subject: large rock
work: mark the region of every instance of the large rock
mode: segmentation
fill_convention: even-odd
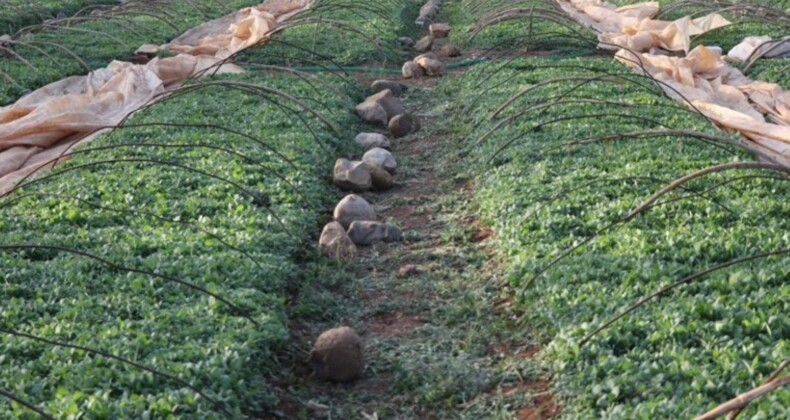
[[[382,168],[365,164],[368,168],[370,172],[371,176],[373,189],[378,190],[386,190],[392,187],[394,183],[394,179],[392,175],[386,170]]]
[[[366,151],[371,149],[375,147],[387,148],[387,149],[391,147],[391,144],[389,140],[385,135],[377,133],[361,133],[356,136],[355,141],[358,144]]]
[[[382,241],[389,242],[396,242],[402,240],[402,234],[399,229],[393,226],[378,222],[360,221],[354,221],[351,225],[348,231],[348,235],[355,244],[362,246],[371,245]]]
[[[346,191],[363,192],[369,190],[372,186],[372,180],[371,173],[367,166],[361,162],[357,161],[352,161],[342,158],[337,160],[334,169],[334,184],[338,187]]]
[[[388,127],[393,136],[396,138],[402,137],[419,130],[419,123],[415,117],[407,113],[405,114],[397,115],[389,121]]]
[[[363,198],[354,194],[350,194],[343,198],[336,206],[333,213],[334,219],[347,229],[353,221],[376,221],[376,216],[375,211],[371,205]]]
[[[430,76],[441,76],[444,72],[444,66],[442,62],[435,58],[427,55],[423,55],[414,59],[414,62],[424,69],[425,73]]]
[[[355,109],[362,120],[369,123],[380,124],[386,125],[389,119],[386,111],[383,106],[377,103],[365,101],[365,102],[358,104]]]
[[[319,247],[322,254],[335,259],[344,261],[352,259],[356,254],[356,246],[348,235],[344,227],[339,222],[330,222],[323,229],[319,242]]]
[[[326,331],[318,337],[310,354],[309,359],[319,378],[335,382],[346,382],[359,378],[363,373],[365,364],[364,357],[364,345],[361,337],[349,327],[341,327]]]
[[[362,162],[371,167],[377,167],[385,170],[391,173],[395,172],[397,168],[397,162],[393,154],[388,150],[381,148],[373,148],[365,153],[362,158]]]
[[[422,38],[415,43],[414,49],[419,52],[426,52],[431,50],[433,46],[434,39],[431,35],[427,35]]]
[[[429,25],[429,30],[430,34],[435,38],[443,38],[447,37],[451,29],[447,23],[434,23]]]
[[[461,51],[459,48],[449,44],[444,46],[440,49],[439,54],[444,57],[457,57],[461,55]]]
[[[412,61],[407,61],[409,62],[405,62],[402,68],[402,74],[405,79],[419,78],[425,75],[424,69],[417,64]]]
[[[391,80],[381,79],[373,82],[371,86],[376,92],[380,92],[389,89],[396,97],[400,97],[407,88],[406,86],[402,84]]]
[[[367,109],[378,109],[379,106],[385,111],[386,120],[382,123],[386,125],[390,118],[391,118],[406,111],[399,99],[395,96],[391,90],[387,89],[370,96],[362,103],[357,106],[357,111],[362,118],[369,122],[380,122],[381,118],[380,113],[376,113],[374,121],[367,120],[363,115],[363,112],[367,113]]]

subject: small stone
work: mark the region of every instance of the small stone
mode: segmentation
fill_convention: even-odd
[[[316,341],[309,357],[309,361],[313,366],[319,378],[335,382],[348,382],[361,376],[364,370],[364,346],[361,337],[349,327],[340,327],[323,332]]]
[[[449,45],[449,44],[442,47],[439,52],[440,55],[446,57],[457,57],[461,55],[461,53],[460,49],[452,45]]]
[[[371,167],[377,167],[385,170],[393,174],[397,168],[397,163],[393,154],[388,150],[381,148],[373,148],[365,153],[362,158],[362,162]]]
[[[402,238],[402,234],[396,227],[379,222],[361,221],[354,221],[348,231],[348,235],[355,244],[362,246],[368,246],[382,241],[389,242],[399,242]]]
[[[431,50],[433,45],[434,38],[430,35],[426,35],[418,41],[416,43],[414,47],[416,51],[421,52],[426,52]]]
[[[137,49],[134,54],[137,55],[156,56],[160,50],[159,46],[152,44],[144,44]]]
[[[444,66],[442,62],[437,59],[429,57],[421,56],[413,61],[425,70],[426,74],[430,76],[441,76],[444,72]]]
[[[391,144],[389,140],[385,135],[377,133],[361,133],[356,136],[355,141],[358,144],[366,151],[371,149],[375,147],[386,148],[390,148]]]
[[[362,120],[369,123],[378,123],[386,125],[388,121],[388,116],[386,111],[379,103],[365,101],[365,102],[358,104],[355,109]]]
[[[334,184],[342,190],[358,192],[363,192],[369,190],[372,186],[372,180],[371,173],[366,165],[359,161],[353,162],[342,158],[337,160],[334,169]]]
[[[319,242],[319,247],[322,254],[340,261],[346,261],[352,259],[356,254],[356,247],[341,224],[337,222],[330,222],[323,229]]]
[[[443,38],[447,37],[451,29],[451,27],[446,23],[434,23],[429,26],[429,31],[432,36],[436,38]]]
[[[381,80],[377,80],[372,83],[371,86],[376,92],[380,92],[384,90],[389,89],[396,97],[400,97],[406,89],[406,86],[399,83],[395,81],[382,79]]]
[[[396,138],[402,137],[414,132],[418,131],[419,124],[416,118],[407,113],[396,116],[390,120],[388,127],[393,136]]]
[[[370,172],[372,181],[372,185],[375,190],[386,190],[392,187],[394,183],[394,179],[392,175],[386,170],[382,168],[376,166],[366,165]]]
[[[336,206],[333,213],[334,219],[347,229],[355,221],[376,221],[376,216],[375,211],[371,205],[363,198],[354,194],[350,194],[343,198]]]
[[[415,43],[415,41],[410,37],[402,37],[398,38],[398,40],[399,43],[404,46],[409,47],[413,46]]]
[[[405,79],[418,78],[424,76],[425,72],[420,66],[412,61],[409,61],[403,64],[402,71],[403,76]]]

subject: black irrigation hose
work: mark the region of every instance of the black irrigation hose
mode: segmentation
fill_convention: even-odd
[[[88,353],[105,357],[134,367],[164,378],[180,385],[188,388],[212,404],[218,412],[229,418],[233,418],[232,413],[225,408],[220,402],[210,397],[204,392],[186,381],[166,372],[156,369],[150,367],[123,357],[104,351],[74,344],[53,340],[11,329],[0,327],[0,333],[11,335],[36,341],[54,346],[73,349]]]
[[[71,151],[72,146],[62,152],[59,156],[48,161],[42,164],[41,168],[55,165],[61,161],[76,155],[99,151],[112,150],[120,148],[134,148],[138,147],[142,148],[149,147],[154,148],[158,147],[165,148],[202,149],[203,148],[223,152],[231,156],[238,157],[247,163],[257,165],[266,172],[271,174],[288,185],[291,189],[297,193],[306,205],[311,205],[310,200],[299,188],[277,171],[264,165],[263,162],[229,148],[206,143],[189,143],[185,144],[169,143],[122,143],[102,146],[82,148],[78,150]],[[30,177],[28,175],[19,182],[21,182]],[[127,128],[131,126],[125,126],[122,128]]]
[[[603,143],[620,140],[629,139],[648,139],[662,137],[687,137],[704,143],[721,150],[733,156],[737,156],[736,152],[726,146],[733,146],[742,148],[746,146],[739,141],[727,138],[689,130],[663,129],[665,130],[648,130],[624,133],[622,132],[579,140],[569,141],[548,149],[544,152],[549,152],[578,145],[584,146],[599,143]]]
[[[690,113],[695,116],[700,116],[687,108],[671,104],[637,104],[626,102],[593,99],[592,97],[577,97],[570,95],[556,95],[546,99],[546,101],[531,106],[521,111],[506,118],[499,120],[493,127],[483,134],[477,139],[476,144],[479,144],[492,135],[498,130],[516,122],[516,120],[526,116],[531,116],[530,114],[535,111],[541,111],[541,115],[548,111],[552,106],[575,104],[591,104],[610,105],[616,107],[634,107],[638,106],[651,107],[663,107]],[[484,121],[480,121],[474,125],[473,129],[477,129]]]
[[[3,396],[21,405],[38,414],[42,419],[49,420],[55,420],[53,416],[50,415],[44,411],[33,404],[25,400],[2,388],[0,388],[0,396]]]
[[[115,130],[129,128],[137,128],[153,126],[158,126],[197,129],[210,129],[224,131],[254,142],[274,154],[288,164],[293,169],[298,171],[299,169],[294,161],[290,159],[273,147],[256,137],[237,130],[214,124],[175,123],[171,122],[162,123],[158,122],[150,123],[139,123],[102,127],[94,131],[95,132],[104,129],[112,129],[108,136],[112,135]]]
[[[278,108],[286,110],[298,118],[311,133],[320,147],[328,151],[327,147],[320,139],[316,132],[307,122],[304,116],[296,110],[270,98],[269,95],[274,95],[279,96],[297,104],[303,110],[308,112],[321,122],[333,135],[337,139],[341,138],[339,131],[329,120],[320,113],[314,110],[294,97],[280,90],[264,86],[247,83],[227,81],[211,81],[207,82],[200,82],[192,85],[188,85],[167,91],[154,98],[147,104],[136,111],[141,111],[162,102],[170,100],[182,95],[191,93],[194,91],[209,87],[219,86],[256,95],[271,103]],[[129,114],[121,121],[121,125],[125,123],[132,114]]]
[[[638,120],[658,126],[665,127],[661,122],[653,119],[636,115],[617,113],[596,113],[594,114],[588,114],[560,117],[547,121],[542,122],[533,126],[517,136],[510,139],[502,145],[488,158],[487,163],[488,164],[492,163],[498,156],[498,155],[511,146],[517,141],[523,138],[529,134],[543,129],[543,127],[561,122],[579,119],[588,119],[595,118],[614,117]]]
[[[238,247],[233,245],[223,237],[213,233],[197,224],[179,220],[166,218],[147,211],[136,209],[116,208],[101,205],[73,195],[44,192],[33,192],[19,195],[10,200],[0,204],[0,210],[4,209],[29,197],[41,196],[58,197],[56,198],[78,201],[95,209],[125,214],[131,214],[138,217],[147,216],[163,222],[186,226],[205,234],[216,240],[226,247],[241,254],[263,271],[264,267],[259,261],[246,251]]]
[[[653,293],[644,297],[624,310],[624,311],[608,320],[586,336],[579,342],[579,346],[583,346],[593,338],[597,334],[651,300],[673,289],[696,280],[702,278],[711,273],[738,264],[768,257],[790,254],[790,248],[776,251],[762,253],[745,257],[738,258],[724,263],[718,264],[705,270],[692,274],[664,287]]]
[[[56,177],[65,173],[101,165],[105,164],[126,163],[148,163],[156,165],[170,166],[182,169],[202,175],[219,181],[228,184],[242,193],[251,197],[254,204],[265,208],[269,213],[278,223],[285,233],[293,238],[295,237],[280,218],[269,206],[266,199],[236,182],[221,176],[175,162],[161,160],[150,158],[121,158],[97,161],[76,165],[54,173],[49,173],[43,176],[24,183],[32,174],[28,174],[15,186],[5,195],[10,194],[32,184],[38,183]]]
[[[755,162],[734,162],[708,167],[679,178],[668,184],[660,190],[652,195],[628,214],[598,230],[578,244],[566,249],[549,263],[544,266],[525,283],[524,288],[529,288],[536,280],[550,269],[575,251],[593,240],[603,233],[619,225],[623,225],[631,221],[637,216],[660,205],[668,204],[674,201],[669,200],[656,204],[656,202],[659,198],[675,189],[684,188],[684,184],[696,179],[715,173],[737,170],[749,169],[770,170],[787,174],[787,179],[781,179],[790,181],[790,169],[779,165],[767,163]]]
[[[212,292],[207,289],[190,282],[171,276],[157,273],[152,271],[127,267],[119,264],[114,263],[102,257],[80,250],[64,246],[29,244],[16,244],[12,245],[0,245],[0,251],[7,253],[22,250],[31,250],[42,249],[66,253],[90,259],[101,263],[112,269],[127,272],[145,275],[157,278],[182,285],[216,299],[229,307],[238,315],[246,319],[256,326],[261,326],[252,316],[242,309],[220,295]]]
[[[597,178],[573,187],[574,188],[560,190],[552,196],[547,198],[537,199],[534,201],[540,205],[531,212],[526,214],[522,215],[521,220],[527,220],[535,216],[548,205],[561,199],[567,198],[572,194],[578,191],[600,183],[614,183],[630,181],[649,181],[653,183],[665,183],[668,181],[650,176],[623,176],[625,177],[609,178]],[[711,201],[713,200],[711,198],[702,196]],[[699,193],[700,197],[705,192]],[[511,216],[508,212],[507,216]]]

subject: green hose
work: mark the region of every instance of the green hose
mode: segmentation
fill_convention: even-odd
[[[342,66],[329,65],[325,66],[304,66],[288,67],[294,71],[309,72],[340,71],[344,72],[398,75],[400,75],[402,71],[398,69],[380,68],[375,68],[359,66]],[[475,58],[477,59],[469,59],[446,65],[445,68],[449,70],[467,67],[486,61],[486,59]],[[255,64],[244,65],[246,68],[253,69],[257,67]]]
[[[402,70],[387,68],[378,68],[359,66],[342,66],[329,65],[325,66],[303,66],[289,67],[289,69],[302,72],[314,72],[339,71],[349,73],[364,73],[377,74],[400,75]],[[446,65],[445,69],[450,70],[467,67],[483,62],[488,61],[488,59],[482,58],[473,58]],[[100,62],[89,62],[89,65],[96,69],[107,67],[110,63]],[[249,64],[242,66],[247,69],[253,70],[264,67],[263,65]]]

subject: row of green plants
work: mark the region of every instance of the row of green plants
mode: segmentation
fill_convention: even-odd
[[[276,403],[270,380],[280,373],[275,354],[284,348],[289,332],[285,309],[286,289],[299,288],[301,259],[307,258],[305,242],[312,242],[334,193],[326,179],[332,164],[329,158],[343,152],[354,120],[347,96],[323,93],[349,91],[335,76],[302,78],[289,73],[215,78],[202,82],[135,115],[122,127],[74,150],[69,160],[36,177],[24,181],[16,191],[0,199],[0,265],[4,269],[0,289],[0,389],[58,418],[205,418],[263,416]],[[37,418],[23,403],[1,398],[0,418]]]
[[[191,84],[163,101],[135,115],[116,130],[74,150],[68,161],[24,182],[18,190],[0,200],[0,260],[8,269],[0,299],[8,304],[0,318],[0,418],[36,418],[36,409],[58,418],[267,417],[277,404],[276,380],[282,373],[282,358],[294,351],[288,339],[287,295],[299,289],[305,275],[302,265],[313,258],[312,247],[328,206],[338,198],[327,180],[334,156],[347,154],[355,119],[350,111],[361,96],[351,78],[339,71],[318,75],[285,70],[286,59],[248,60],[249,75],[219,77]],[[302,52],[304,40],[297,37],[286,43],[275,41],[311,26],[307,23],[277,34],[261,50],[278,45]],[[379,47],[357,37],[353,48],[363,55]],[[346,2],[330,0],[319,2],[318,14],[326,13]],[[347,36],[346,26],[333,26],[341,35],[319,26],[322,36]],[[320,68],[332,65],[334,50],[314,60]],[[343,21],[362,25],[367,21],[354,14]]]
[[[509,288],[522,315],[524,334],[539,334],[547,345],[542,358],[550,372],[566,418],[682,418],[699,414],[763,382],[790,354],[787,340],[790,324],[787,280],[790,276],[787,197],[790,190],[786,174],[774,169],[742,169],[756,158],[733,145],[739,138],[716,129],[704,117],[666,97],[652,80],[637,75],[607,57],[595,57],[595,35],[561,16],[535,10],[547,10],[545,1],[467,2],[450,9],[454,20],[472,28],[472,35],[456,32],[457,39],[498,59],[478,66],[443,89],[459,94],[455,114],[476,116],[455,122],[464,176],[476,180],[476,201],[485,220],[494,227],[502,258],[508,262]],[[759,15],[750,21],[694,39],[695,44],[731,46],[750,35],[782,35],[783,22],[759,23]],[[753,403],[746,414],[764,418],[786,417],[790,393],[780,390]],[[750,68],[752,76],[786,85],[781,69],[786,60],[764,60]],[[717,165],[733,167],[689,180],[644,207],[647,199],[677,178]],[[663,18],[716,11],[715,5],[688,2]],[[520,8],[523,16],[482,26],[492,12]],[[625,313],[629,306],[688,276],[688,280]],[[522,58],[537,52],[546,58]],[[745,16],[724,13],[734,21]]]
[[[72,21],[63,21],[59,23],[49,23],[27,28],[24,32],[12,34],[14,54],[5,53],[0,63],[0,106],[14,102],[18,97],[44,85],[72,75],[85,74],[91,70],[104,67],[113,60],[130,61],[135,50],[144,44],[164,44],[187,30],[204,22],[224,15],[247,6],[259,4],[259,0],[233,0],[220,2],[213,0],[192,0],[183,2],[160,1],[152,3],[146,2],[131,2],[115,12],[107,12],[94,16],[89,15]]]
[[[296,66],[311,70],[336,69],[340,66],[358,66],[367,63],[375,62],[381,66],[391,65],[399,67],[407,57],[400,52],[396,34],[403,27],[401,14],[408,10],[413,10],[414,6],[404,6],[400,0],[383,0],[375,2],[351,2],[340,0],[324,0],[318,2],[308,11],[299,15],[294,25],[268,44],[266,49],[252,49],[241,54],[236,61],[252,65],[281,65]]]
[[[543,359],[550,365],[566,418],[682,418],[698,414],[759,384],[790,354],[790,288],[788,197],[790,188],[786,174],[770,170],[729,170],[692,180],[660,198],[655,206],[627,220],[628,215],[654,193],[677,178],[713,165],[752,161],[754,157],[727,143],[736,138],[716,130],[702,117],[667,98],[649,81],[604,58],[535,58],[480,65],[442,89],[458,93],[455,114],[475,117],[455,122],[465,172],[476,181],[476,200],[486,222],[493,226],[502,257],[508,262],[509,286],[523,315],[524,334],[537,329],[547,344]],[[595,329],[639,299],[685,277],[746,257],[781,251],[785,252],[716,269],[649,302],[585,341]],[[786,418],[790,395],[786,390],[768,395],[750,405],[748,414],[764,418]],[[503,108],[509,98],[526,88],[530,91]],[[694,135],[666,130],[693,130]]]
[[[38,24],[46,20],[56,18],[59,14],[67,16],[71,16],[82,11],[86,11],[89,13],[98,6],[118,4],[118,1],[108,0],[3,0],[0,4],[0,34],[10,33],[29,25]]]
[[[456,44],[481,49],[490,53],[489,49],[502,50],[522,49],[526,52],[547,50],[571,52],[576,55],[590,51],[586,46],[595,41],[595,35],[590,30],[577,25],[564,14],[552,0],[521,0],[513,1],[491,0],[485,1],[463,0],[447,4],[449,14],[460,30],[454,31],[452,37]],[[673,20],[688,16],[696,18],[710,13],[719,12],[734,24],[692,38],[692,48],[698,45],[719,46],[726,51],[742,41],[747,36],[770,36],[777,39],[787,36],[790,25],[790,1],[758,0],[754,1],[726,0],[712,4],[705,0],[659,1],[663,11],[656,19]],[[608,2],[620,6],[631,5],[638,2],[627,0],[613,0]]]

